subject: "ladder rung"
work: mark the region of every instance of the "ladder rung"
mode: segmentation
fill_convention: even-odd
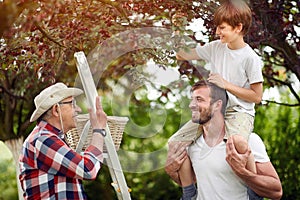
[[[120,193],[121,192],[120,188],[119,188],[117,183],[113,182],[110,184],[114,187],[116,191]],[[133,190],[130,188],[128,188],[128,192],[131,192]]]

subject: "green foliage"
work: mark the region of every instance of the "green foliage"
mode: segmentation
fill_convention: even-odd
[[[185,23],[191,22],[194,18],[204,20],[205,29],[197,28],[197,33],[202,33],[204,38],[196,38],[197,34],[180,27],[181,35],[185,35],[201,43],[206,38],[212,39],[215,34],[212,19],[213,12],[219,1],[208,1],[200,0],[196,2],[191,0],[157,1],[126,0],[110,1],[105,0],[97,1],[64,1],[60,0],[44,1],[19,1],[6,0],[0,2],[0,118],[0,139],[5,140],[27,135],[32,126],[29,122],[30,116],[34,109],[33,98],[40,90],[52,82],[62,81],[72,86],[76,73],[76,69],[73,56],[75,51],[83,51],[88,54],[98,44],[103,44],[100,49],[108,50],[102,55],[98,53],[95,57],[108,57],[118,51],[122,53],[104,65],[100,62],[95,65],[105,68],[98,85],[103,90],[109,91],[107,82],[118,82],[130,69],[142,66],[150,59],[164,68],[171,67],[178,67],[174,57],[172,45],[162,48],[158,45],[150,48],[142,45],[143,38],[136,34],[123,34],[141,48],[126,52],[123,48],[131,47],[131,43],[122,41],[123,45],[111,45],[105,46],[107,40],[120,33],[138,28],[153,27],[157,26],[172,30],[174,26],[170,23],[173,13],[185,11]],[[132,195],[134,199],[174,199],[178,196],[176,192],[177,188],[163,172],[162,167],[165,156],[167,139],[188,118],[189,114],[186,110],[186,103],[173,102],[173,109],[166,109],[169,98],[177,91],[161,87],[155,88],[161,92],[159,98],[150,100],[145,96],[146,92],[142,90],[132,96],[133,91],[137,90],[145,83],[138,84],[138,88],[134,87],[129,90],[121,90],[109,97],[114,99],[113,103],[105,102],[108,113],[112,115],[129,116],[131,120],[126,128],[121,148],[127,151],[132,151],[149,155],[144,158],[130,155],[120,152],[121,162],[129,169],[139,169],[145,173],[134,173],[126,172],[128,183],[133,190]],[[295,30],[299,27],[297,1],[272,1],[250,0],[250,4],[254,12],[252,29],[246,39],[248,43],[260,53],[265,63],[264,72],[268,85],[285,85],[290,86],[289,77],[293,73],[299,81],[299,36]],[[256,121],[256,131],[263,137],[275,166],[283,182],[285,199],[296,199],[300,189],[295,184],[294,177],[299,177],[299,166],[296,152],[299,145],[299,108],[277,107],[273,105],[259,108]],[[92,182],[85,184],[91,199],[98,199],[101,190],[103,199],[109,199],[114,196],[111,190],[107,194],[107,188],[111,188],[108,173],[100,173],[95,187]],[[198,71],[186,63],[179,66],[179,72],[189,78]],[[136,84],[134,79],[128,78],[129,84]],[[158,152],[154,158],[151,152]],[[291,86],[291,92],[295,94]]]
[[[124,172],[128,187],[132,190],[130,194],[133,200],[160,199],[178,199],[181,194],[181,188],[174,183],[165,172],[164,169],[167,153],[167,140],[181,125],[189,119],[191,113],[187,110],[189,102],[183,90],[187,87],[183,85],[177,89],[181,97],[176,100],[171,101],[164,98],[149,100],[147,97],[149,92],[146,87],[141,87],[135,90],[130,98],[128,99],[129,103],[125,104],[126,98],[115,97],[110,99],[109,95],[102,100],[109,115],[130,116],[130,120],[125,129],[121,146],[118,155]],[[96,182],[85,182],[85,188],[92,199],[116,199],[116,195],[111,183],[112,181],[106,165],[101,169]],[[171,108],[166,108],[168,104]],[[172,102],[172,108],[169,103]],[[167,86],[172,88],[172,85]]]
[[[126,174],[126,179],[127,177],[128,183],[132,188],[131,196],[133,200],[146,200],[151,199],[155,200],[166,199],[178,199],[181,195],[181,190],[169,177],[164,171],[165,170],[161,169],[156,171],[145,173],[138,173]]]
[[[0,200],[14,200],[18,199],[17,186],[16,178],[15,165],[13,160],[12,158],[10,159],[0,159]]]
[[[282,182],[283,190],[283,199],[294,199],[292,200],[300,199],[300,184],[296,184],[300,182],[300,156],[299,152],[300,140],[300,108],[296,107],[288,107],[271,104],[267,106],[260,106],[257,111],[255,122],[255,131],[262,137],[267,148],[268,153],[273,164],[278,173],[280,178]]]
[[[166,199],[178,199],[181,194],[181,190],[169,177],[162,169],[156,171],[144,173],[125,173],[125,176],[128,187],[131,189],[130,195],[132,200],[146,200],[151,199],[155,200]],[[84,181],[84,187],[90,199],[100,200],[101,199],[113,199],[117,200],[117,196],[115,191],[111,184],[112,182],[111,178],[108,171],[108,169],[105,165],[101,170],[96,181]]]
[[[145,88],[140,88],[131,95],[137,98],[131,97],[129,101],[129,113],[125,111],[124,105],[115,98],[114,104],[110,104],[105,100],[105,105],[110,105],[113,107],[118,104],[120,107],[113,108],[119,111],[118,115],[126,115],[130,116],[131,121],[125,131],[121,147],[122,151],[118,152],[125,174],[128,186],[132,189],[131,195],[132,199],[176,199],[180,197],[181,193],[181,188],[175,184],[166,174],[163,169],[163,165],[166,157],[166,141],[190,115],[187,109],[188,101],[184,95],[180,98],[182,105],[175,101],[173,109],[165,109],[165,115],[160,115],[152,110],[161,109],[167,107],[163,100],[159,102],[156,98],[157,105],[151,107],[151,101],[146,97],[147,93]],[[300,158],[298,148],[300,144],[300,119],[300,109],[296,107],[281,106],[274,104],[259,106],[257,109],[255,125],[255,131],[262,137],[271,160],[279,175],[282,182],[284,193],[283,199],[298,199],[300,188],[295,182],[300,182],[300,167],[299,162]],[[132,123],[145,127],[155,121],[154,125],[159,122],[162,116],[166,117],[163,129],[147,138],[131,136],[130,132],[134,130],[131,126]],[[95,184],[103,191],[103,195],[109,194],[116,198],[113,188],[110,185],[111,179],[106,168],[100,172],[97,182],[89,182],[91,188]],[[158,150],[163,150],[155,156],[149,154],[146,159],[133,154],[129,154],[123,151],[137,152],[144,154]],[[147,129],[143,129],[148,133],[152,133],[150,125]],[[135,174],[134,170],[138,171]]]
[[[89,199],[101,200],[102,199],[115,199],[117,200],[117,197],[113,188],[111,185],[112,181],[110,176],[109,173],[107,166],[103,165],[100,171],[99,172],[97,179],[94,181],[84,181],[84,188],[87,194]]]

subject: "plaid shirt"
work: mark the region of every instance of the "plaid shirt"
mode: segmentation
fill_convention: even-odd
[[[25,141],[22,148],[22,153],[19,160],[20,168],[21,172],[19,178],[24,192],[23,196],[27,199],[56,199],[60,200],[69,199],[88,199],[84,191],[83,192],[82,180],[89,179],[95,179],[103,161],[103,156],[101,151],[94,146],[90,145],[82,155],[75,152],[61,139],[60,131],[56,128],[44,121],[40,121],[35,128]]]

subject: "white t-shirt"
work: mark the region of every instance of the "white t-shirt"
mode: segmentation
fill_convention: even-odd
[[[237,86],[245,88],[250,88],[250,84],[259,82],[263,82],[262,69],[263,63],[259,56],[255,52],[248,44],[244,47],[240,49],[234,50],[229,49],[227,45],[220,42],[220,40],[216,40],[202,46],[198,45],[196,48],[196,51],[200,59],[202,59],[210,63],[211,67],[211,72],[220,74],[224,79]],[[228,92],[229,99],[228,103],[228,107],[233,107],[236,111],[248,113],[253,116],[255,115],[254,103],[250,103],[246,101],[240,99]]]
[[[248,200],[247,187],[245,183],[234,173],[229,165],[225,159],[226,157],[226,143],[222,141],[214,147],[210,147],[206,144],[202,135],[201,137],[197,139],[195,143],[188,148],[188,153],[190,157],[194,171],[196,175],[198,192],[197,200]],[[248,143],[255,158],[255,162],[270,162],[269,158],[262,140],[256,133],[250,134]]]

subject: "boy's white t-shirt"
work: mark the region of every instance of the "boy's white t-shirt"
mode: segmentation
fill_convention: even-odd
[[[263,64],[261,59],[255,52],[247,43],[245,47],[240,49],[234,50],[229,49],[227,45],[220,42],[220,40],[216,40],[202,46],[198,45],[196,48],[196,51],[200,59],[202,59],[210,63],[211,67],[211,72],[220,74],[224,79],[237,86],[245,88],[250,88],[250,84],[259,82],[263,82],[262,69]],[[227,107],[233,107],[236,111],[248,113],[253,116],[255,115],[254,103],[250,103],[246,101],[240,99],[228,92],[229,99]]]
[[[197,200],[212,200],[210,199],[219,200],[248,200],[247,187],[245,183],[234,173],[229,165],[225,159],[226,157],[226,143],[223,141],[214,147],[210,147],[206,144],[202,135],[197,139],[195,143],[191,145],[188,149],[188,153],[196,176],[197,182],[198,193]],[[262,140],[257,134],[253,133],[249,136],[248,144],[254,156],[256,162],[270,162],[269,158]]]

